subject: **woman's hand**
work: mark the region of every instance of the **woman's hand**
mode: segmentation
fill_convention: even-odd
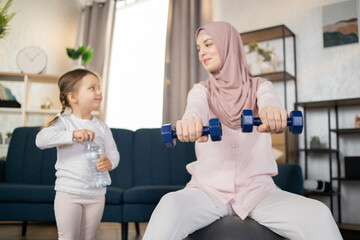
[[[82,142],[86,142],[88,140],[88,136],[90,136],[90,138],[89,142],[92,142],[94,140],[95,136],[95,132],[91,131],[87,129],[83,129],[81,130],[77,130],[73,131],[73,139],[76,139],[81,141]]]
[[[199,142],[207,142],[208,140],[208,135],[202,136],[203,126],[201,119],[198,115],[194,117],[190,117],[182,120],[178,120],[176,123],[176,131],[179,141],[184,142],[193,142],[197,140]]]
[[[105,171],[108,170],[108,171],[112,170],[112,164],[110,160],[110,159],[105,156],[102,157],[98,159],[97,169],[101,171]]]
[[[261,109],[260,108],[260,113],[259,113],[262,124],[258,127],[258,131],[261,132],[277,133],[281,133],[285,131],[287,127],[287,111],[283,108],[274,107],[270,106],[268,106]]]

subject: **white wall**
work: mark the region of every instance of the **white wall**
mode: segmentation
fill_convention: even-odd
[[[322,30],[322,6],[343,1],[345,0],[311,0],[293,1],[279,0],[275,1],[261,0],[214,0],[214,21],[228,21],[240,32],[244,32],[284,24],[296,34],[296,43],[298,78],[298,102],[350,98],[360,98],[360,47],[359,43],[326,48],[323,47]],[[343,222],[360,224],[360,208],[358,204],[360,197],[360,182],[349,182],[342,185],[342,216]],[[309,140],[311,135],[319,135],[323,145],[327,147],[328,139],[326,111],[319,110],[310,112],[307,119]],[[309,157],[309,178],[318,179],[329,179],[328,156],[319,154]],[[340,142],[341,146],[340,153],[341,159],[346,155],[360,155],[360,150],[358,146],[360,135],[343,137]],[[355,115],[360,115],[360,106],[341,110],[340,127],[353,127]],[[318,199],[329,205],[329,197],[322,197]],[[299,163],[304,164],[304,155]],[[300,143],[302,146],[304,140],[300,138]],[[333,133],[333,141],[336,138]]]
[[[8,36],[4,39],[0,39],[0,72],[21,72],[17,66],[16,61],[17,53],[23,48],[30,45],[35,45],[40,47],[47,53],[48,59],[48,63],[44,73],[51,74],[60,74],[70,69],[72,62],[70,58],[66,55],[66,47],[74,47],[76,42],[77,32],[81,14],[81,6],[79,1],[69,0],[15,0],[9,10],[9,12],[18,12],[10,22],[10,30]],[[2,4],[6,3],[2,0]]]

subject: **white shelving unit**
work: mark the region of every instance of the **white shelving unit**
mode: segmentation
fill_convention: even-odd
[[[56,75],[36,74],[13,73],[5,72],[0,72],[0,81],[4,86],[8,87],[21,105],[21,108],[13,108],[1,107],[0,110],[0,133],[1,131],[3,142],[6,137],[6,132],[12,132],[16,127],[27,126],[40,126],[51,120],[57,113],[61,111],[61,105],[59,99],[59,92],[57,82],[60,76]],[[6,156],[8,145],[0,142],[0,157]],[[45,103],[48,99],[52,104],[51,109],[41,109],[41,104]]]

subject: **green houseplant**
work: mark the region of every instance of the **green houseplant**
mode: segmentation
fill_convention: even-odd
[[[310,148],[312,149],[321,148],[320,139],[318,136],[312,136],[311,139],[310,144]]]
[[[259,43],[257,42],[251,42],[249,45],[249,49],[247,53],[248,54],[254,52],[256,52],[260,58],[259,58],[258,62],[260,63],[260,73],[265,73],[276,72],[276,61],[275,56],[273,50],[271,50],[269,49],[269,45],[268,43],[266,49],[261,48]]]
[[[8,26],[9,21],[14,17],[16,13],[10,13],[10,14],[7,12],[13,1],[14,0],[8,0],[4,6],[5,7],[1,7],[1,3],[2,1],[0,0],[0,39],[5,37],[8,32],[9,29]]]
[[[255,42],[251,42],[249,46],[249,50],[248,53],[250,53],[254,51],[256,51],[259,55],[263,56],[265,62],[270,62],[272,60],[273,54],[271,50],[267,49],[265,50],[261,48],[259,43]]]
[[[11,136],[12,136],[12,133],[11,132],[7,132],[6,134],[7,138],[5,138],[5,144],[9,144]]]
[[[90,60],[92,56],[93,50],[90,46],[86,46],[81,45],[78,49],[68,48],[66,48],[67,54],[70,58],[74,60],[78,60],[78,65],[81,65],[81,63],[86,63]]]

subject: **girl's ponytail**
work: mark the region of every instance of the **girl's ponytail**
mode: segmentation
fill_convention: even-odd
[[[52,125],[56,122],[59,117],[57,115],[56,117],[46,124],[39,129],[41,130],[48,127]],[[66,107],[63,103],[62,105],[62,109],[60,113],[61,116],[65,111]]]

